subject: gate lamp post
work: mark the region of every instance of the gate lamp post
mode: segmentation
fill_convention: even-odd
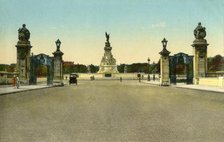
[[[155,65],[156,65],[154,61],[153,62],[153,81],[155,81]]]
[[[57,49],[58,52],[60,49],[61,41],[59,39],[54,43],[56,43]]]
[[[161,41],[164,49],[165,48],[167,47],[167,42],[168,42],[165,38]]]
[[[63,68],[63,64],[62,66],[63,62],[62,57],[64,53],[60,51],[60,48],[61,42],[58,38],[56,42],[55,40],[55,43],[57,48],[55,52],[53,53],[54,57],[54,67],[57,67],[55,68],[54,69],[54,77],[58,78],[59,80],[60,78],[61,84],[62,86],[63,84],[63,79],[62,81],[63,77],[63,70],[62,72]],[[58,71],[59,70],[61,71]],[[61,75],[58,75],[59,74]]]
[[[150,60],[149,56],[147,60],[148,62],[148,81],[150,81]]]
[[[170,84],[169,71],[169,56],[170,52],[166,49],[167,43],[168,42],[165,38],[160,42],[162,42],[163,48],[164,49],[160,52],[158,53],[161,55],[160,58],[160,74],[161,76],[160,81],[160,85],[168,85]]]

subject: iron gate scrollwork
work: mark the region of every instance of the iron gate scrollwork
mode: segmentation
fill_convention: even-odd
[[[176,84],[178,82],[184,82],[188,84],[193,84],[193,56],[189,56],[188,54],[182,53],[180,51],[180,53],[173,55],[175,56],[170,56],[169,59],[169,67],[170,77],[170,81],[172,84]],[[186,78],[182,79],[177,78],[177,75],[181,72],[178,72],[177,67],[183,68],[184,70],[184,72],[182,72]]]
[[[48,55],[43,54],[39,54],[34,56],[33,55],[29,58],[31,58],[30,61],[30,77],[29,84],[37,84],[37,67],[40,65],[46,65],[47,67],[47,85],[53,84],[53,57],[49,57]]]

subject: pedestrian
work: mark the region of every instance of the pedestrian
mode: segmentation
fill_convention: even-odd
[[[140,83],[141,81],[141,74],[139,72],[137,76],[139,81]]]
[[[19,89],[20,83],[19,77],[17,75],[16,80],[16,85],[17,89]]]
[[[155,74],[153,74],[153,81],[155,81]]]
[[[120,82],[122,82],[122,77],[120,77]]]

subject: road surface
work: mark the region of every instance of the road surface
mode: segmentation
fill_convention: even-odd
[[[108,81],[83,81],[79,82],[78,86],[73,85],[62,87],[57,87],[20,93],[0,96],[0,141],[3,142],[158,142],[178,142],[185,141],[190,142],[195,141],[200,142],[212,142],[224,140],[224,94],[171,87],[163,87],[140,83],[137,81],[122,81],[124,82],[106,80]]]

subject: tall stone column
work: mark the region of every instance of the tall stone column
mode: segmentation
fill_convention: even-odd
[[[160,80],[160,84],[161,86],[165,86],[170,85],[169,69],[169,56],[170,52],[166,49],[167,43],[168,41],[164,38],[162,41],[163,46],[163,50],[160,52],[158,53],[161,55],[160,60],[160,73],[161,77]]]
[[[18,73],[18,77],[19,77],[21,83],[25,84],[29,84],[30,72],[30,54],[32,46],[31,45],[29,40],[30,36],[30,33],[28,29],[27,29],[25,24],[24,24],[21,26],[23,27],[18,30],[18,37],[19,41],[18,41],[16,46],[17,50],[17,62],[16,69]]]
[[[61,41],[59,39],[55,42],[56,44],[57,49],[54,53],[53,51],[54,59],[53,57],[54,71],[54,77],[53,82],[61,83],[62,85],[63,81],[63,67],[62,69],[63,65],[62,67],[63,62],[62,57],[64,53],[60,51],[60,49]]]
[[[207,46],[210,44],[208,44],[206,39],[203,39],[206,37],[206,33],[205,29],[207,28],[201,26],[201,23],[198,23],[198,25],[195,29],[194,32],[195,40],[194,40],[192,45],[194,53],[194,84],[198,84],[199,82],[199,78],[201,77],[205,77],[207,72]]]

